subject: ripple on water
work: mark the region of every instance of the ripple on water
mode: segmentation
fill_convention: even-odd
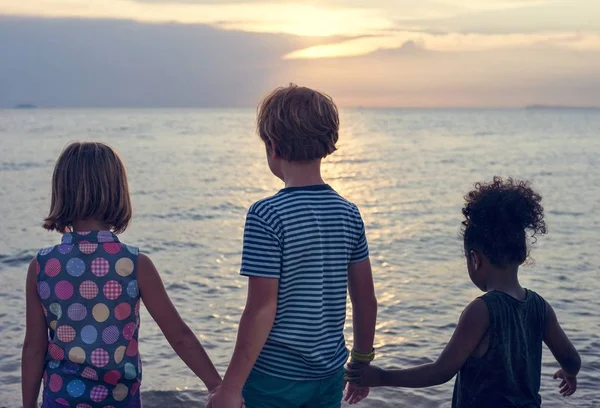
[[[336,190],[359,206],[365,221],[380,304],[377,337],[379,365],[405,367],[434,360],[442,350],[466,304],[481,294],[469,281],[459,236],[462,198],[474,182],[498,174],[529,178],[543,195],[550,232],[532,248],[536,264],[519,272],[524,285],[539,293],[552,303],[563,326],[582,354],[581,388],[571,400],[560,397],[551,378],[558,365],[545,348],[541,392],[545,407],[600,407],[599,388],[595,386],[600,373],[600,306],[598,270],[597,230],[600,225],[600,175],[598,134],[600,113],[527,115],[521,111],[367,110],[344,110],[339,150],[324,161],[323,174]],[[19,406],[19,351],[24,331],[23,279],[26,266],[34,253],[29,250],[55,244],[56,234],[41,234],[37,225],[48,205],[50,169],[68,139],[92,138],[106,140],[119,150],[127,165],[135,214],[123,240],[150,254],[184,319],[202,340],[221,373],[230,359],[246,294],[246,280],[238,275],[245,211],[255,201],[279,190],[283,185],[268,172],[259,138],[243,136],[254,133],[254,111],[98,111],[32,112],[22,119],[0,115],[0,190],[3,206],[3,227],[10,232],[0,237],[0,271],[4,291],[0,303],[0,372],[0,405]],[[143,307],[140,343],[145,370],[143,390],[145,408],[200,406],[207,396],[187,367],[176,356]],[[423,390],[373,389],[366,407],[389,407],[450,408],[453,382]],[[346,336],[352,338],[351,325],[348,321]]]
[[[0,172],[3,171],[17,172],[26,170],[31,169],[41,168],[46,166],[45,163],[33,162],[2,162],[0,165]]]
[[[13,266],[19,266],[30,263],[33,257],[32,251],[21,251],[14,254],[6,255],[0,254],[0,265]]]

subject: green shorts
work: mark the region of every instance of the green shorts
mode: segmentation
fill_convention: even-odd
[[[253,370],[245,384],[243,394],[246,408],[340,408],[343,395],[344,377],[343,367],[339,372],[326,378],[318,380],[300,381],[287,380],[263,374]]]

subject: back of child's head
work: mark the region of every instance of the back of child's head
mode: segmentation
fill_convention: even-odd
[[[504,267],[523,264],[528,257],[527,234],[534,240],[537,234],[545,234],[547,231],[544,219],[544,211],[541,203],[542,197],[532,189],[527,181],[520,181],[509,178],[505,180],[499,177],[495,177],[491,183],[477,183],[474,190],[468,193],[465,197],[466,203],[462,211],[466,219],[463,223],[463,232],[465,249],[469,251],[475,249],[482,251],[492,264],[498,267]]]
[[[76,221],[89,220],[99,221],[111,226],[112,230],[116,233],[121,233],[126,229],[131,218],[132,212],[125,166],[117,153],[111,148],[103,143],[93,142],[75,143],[71,144],[64,149],[55,166],[52,181],[52,191],[50,211],[43,224],[45,229],[63,232]]]
[[[338,110],[331,97],[323,93],[308,88],[290,84],[289,86],[277,88],[264,99],[258,108],[258,132],[270,153],[274,152],[279,158],[289,161],[309,161],[323,158],[335,151],[338,138],[339,124]]]

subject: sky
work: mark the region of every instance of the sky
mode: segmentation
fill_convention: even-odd
[[[303,0],[261,1],[241,0],[0,0],[0,108],[26,102],[49,107],[73,107],[254,106],[270,88],[291,82],[318,88],[332,95],[340,106],[392,107],[516,107],[533,104],[600,106],[600,0]]]

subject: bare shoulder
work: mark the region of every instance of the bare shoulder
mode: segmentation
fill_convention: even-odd
[[[34,256],[30,262],[28,268],[27,279],[32,279],[37,280],[38,267],[38,263],[37,256]]]
[[[37,256],[34,256],[30,262],[29,265],[29,269],[36,269],[38,263]]]
[[[489,314],[487,306],[484,300],[480,298],[476,298],[465,308],[461,316],[460,320],[466,323],[470,322],[477,323],[484,323],[489,324]]]
[[[550,303],[546,300],[544,298],[545,307],[546,323],[547,325],[558,321],[558,319],[554,310]]]
[[[149,256],[145,254],[139,253],[137,259],[138,279],[141,277],[146,277],[153,274],[157,272],[156,268],[153,262]]]
[[[142,267],[146,267],[153,266],[153,263],[149,256],[145,255],[147,254],[140,253],[139,252],[137,262],[138,260],[138,266]]]

